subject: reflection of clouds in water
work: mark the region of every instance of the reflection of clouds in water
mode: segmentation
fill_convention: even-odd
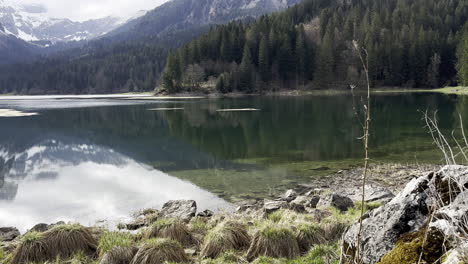
[[[212,194],[190,183],[168,175],[162,172],[145,167],[138,163],[114,152],[106,152],[106,154],[112,153],[115,157],[107,160],[119,161],[119,164],[99,163],[88,161],[73,163],[63,161],[58,162],[48,159],[36,159],[33,167],[41,169],[32,169],[25,179],[18,181],[19,186],[16,198],[12,201],[0,201],[0,226],[16,226],[23,231],[40,222],[50,223],[62,220],[67,221],[77,221],[84,224],[93,224],[98,220],[110,219],[114,220],[127,218],[132,211],[147,207],[161,207],[164,202],[173,199],[192,199],[197,201],[200,209],[217,209],[231,207],[228,203]],[[49,151],[41,149],[42,156]],[[44,177],[48,175],[56,175],[56,177]]]

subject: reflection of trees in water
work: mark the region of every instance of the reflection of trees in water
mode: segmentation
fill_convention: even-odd
[[[8,182],[6,179],[7,174],[11,170],[14,160],[13,158],[8,159],[7,157],[0,157],[0,201],[3,200],[13,200],[16,195],[18,189],[18,185],[17,184],[12,182]]]
[[[212,153],[219,157],[229,159],[266,157],[284,160],[325,160],[360,157],[362,148],[358,139],[361,135],[362,131],[353,109],[353,101],[350,94],[341,96],[260,98],[236,99],[214,101],[210,103],[187,107],[185,112],[164,112],[172,134],[187,141],[203,151]],[[426,95],[407,94],[392,96],[376,96],[374,102],[376,111],[372,128],[372,144],[374,148],[382,145],[391,144],[397,141],[419,138],[428,139],[418,109],[437,108],[444,117],[443,127],[451,127],[452,123],[453,104],[452,99],[439,95]],[[262,109],[260,112],[236,112],[218,113],[215,109],[226,108],[242,108],[251,107]],[[412,144],[397,147],[407,149],[417,149],[421,141],[413,139]]]
[[[309,98],[294,97],[286,98],[257,98],[218,100],[214,109],[211,104],[203,105],[182,113],[169,112],[164,114],[168,121],[171,133],[187,141],[201,149],[223,158],[233,159],[237,158],[276,157],[282,159],[316,159],[347,156],[345,153],[353,152],[353,141],[357,136],[358,128],[353,117],[352,108],[348,97],[331,97]],[[232,112],[218,113],[216,109],[240,108],[251,107],[262,109],[258,112]]]

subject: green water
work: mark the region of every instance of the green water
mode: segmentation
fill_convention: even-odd
[[[63,193],[74,188],[69,182],[82,179],[84,185],[102,186],[106,199],[132,201],[127,207],[147,206],[142,202],[150,200],[155,204],[163,204],[163,199],[200,197],[204,206],[213,208],[214,197],[221,198],[217,206],[224,201],[267,196],[299,183],[344,169],[361,166],[363,156],[361,136],[362,100],[360,95],[344,94],[329,96],[277,97],[245,97],[239,98],[160,101],[105,99],[75,99],[7,100],[0,101],[0,107],[39,112],[38,116],[15,118],[0,118],[0,179],[7,183],[0,187],[0,199],[13,201],[13,206],[32,207],[35,200],[45,199],[45,194],[29,194],[24,190],[37,184],[56,191],[50,200],[65,200],[60,208],[69,206]],[[371,157],[373,163],[442,163],[442,157],[435,147],[422,119],[422,111],[437,110],[440,128],[449,135],[451,131],[460,127],[459,113],[468,118],[467,98],[437,94],[412,94],[373,95],[372,102]],[[254,108],[261,110],[253,112],[218,112],[217,109]],[[152,108],[183,108],[183,110],[165,111],[148,111]],[[110,178],[103,184],[103,175]],[[161,184],[174,181],[169,187]],[[80,187],[84,193],[87,187]],[[146,196],[139,195],[148,192]]]

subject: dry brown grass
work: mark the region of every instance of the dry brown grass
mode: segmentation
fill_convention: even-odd
[[[49,251],[56,256],[59,256],[63,258],[68,258],[72,257],[75,253],[81,252],[86,255],[90,256],[95,255],[97,248],[98,242],[94,237],[89,229],[84,227],[80,225],[62,225],[53,228],[45,233],[44,234],[45,243]]]
[[[318,225],[308,224],[304,224],[300,226],[299,225],[298,232],[296,238],[298,242],[301,253],[305,253],[309,251],[313,246],[320,244],[326,243],[326,237],[325,230],[321,227]]]
[[[130,264],[163,264],[167,262],[171,262],[184,263],[188,262],[189,260],[182,247],[180,243],[176,241],[168,239],[152,239],[147,241],[141,246]]]
[[[260,230],[256,232],[253,238],[249,249],[247,253],[247,260],[252,261],[260,256],[266,256],[276,258],[286,258],[290,259],[300,256],[300,251],[299,246],[295,236],[291,230],[285,227],[272,225],[267,225]]]
[[[229,221],[220,224],[216,227],[206,236],[205,241],[202,248],[201,255],[204,258],[217,258],[223,253],[227,252],[231,250],[241,250],[246,249],[249,245],[251,240],[247,230],[246,226],[236,222]]]
[[[22,242],[15,252],[12,264],[19,264],[33,262],[33,263],[37,262],[41,263],[47,261],[52,261],[58,258],[63,259],[67,259],[73,257],[76,253],[81,253],[87,256],[95,257],[97,246],[97,242],[88,228],[86,228],[80,225],[61,225],[55,227],[48,231],[41,234],[33,232],[25,236]]]
[[[14,255],[12,260],[12,264],[20,264],[33,262],[43,262],[47,260],[50,256],[46,252],[46,248],[43,241],[43,235],[37,232],[30,232],[24,236],[21,243],[17,249],[15,250]]]
[[[349,226],[347,223],[344,223],[340,221],[333,221],[323,224],[323,227],[324,233],[323,233],[325,241],[329,243],[335,242],[341,239],[346,230]]]
[[[152,226],[145,232],[145,238],[149,239],[152,238],[166,238],[171,239],[177,241],[183,245],[187,247],[197,245],[199,244],[199,241],[192,235],[187,227],[183,222],[172,219],[161,219],[152,224]]]
[[[126,264],[130,263],[136,254],[138,250],[138,248],[134,247],[115,247],[105,254],[100,262],[100,264]]]

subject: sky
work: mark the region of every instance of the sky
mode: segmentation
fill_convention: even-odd
[[[49,16],[57,18],[67,18],[78,21],[82,21],[94,18],[98,18],[112,15],[120,17],[130,17],[141,10],[151,10],[169,0],[8,0],[11,2],[16,2],[22,4],[38,4],[43,5],[48,9]]]

